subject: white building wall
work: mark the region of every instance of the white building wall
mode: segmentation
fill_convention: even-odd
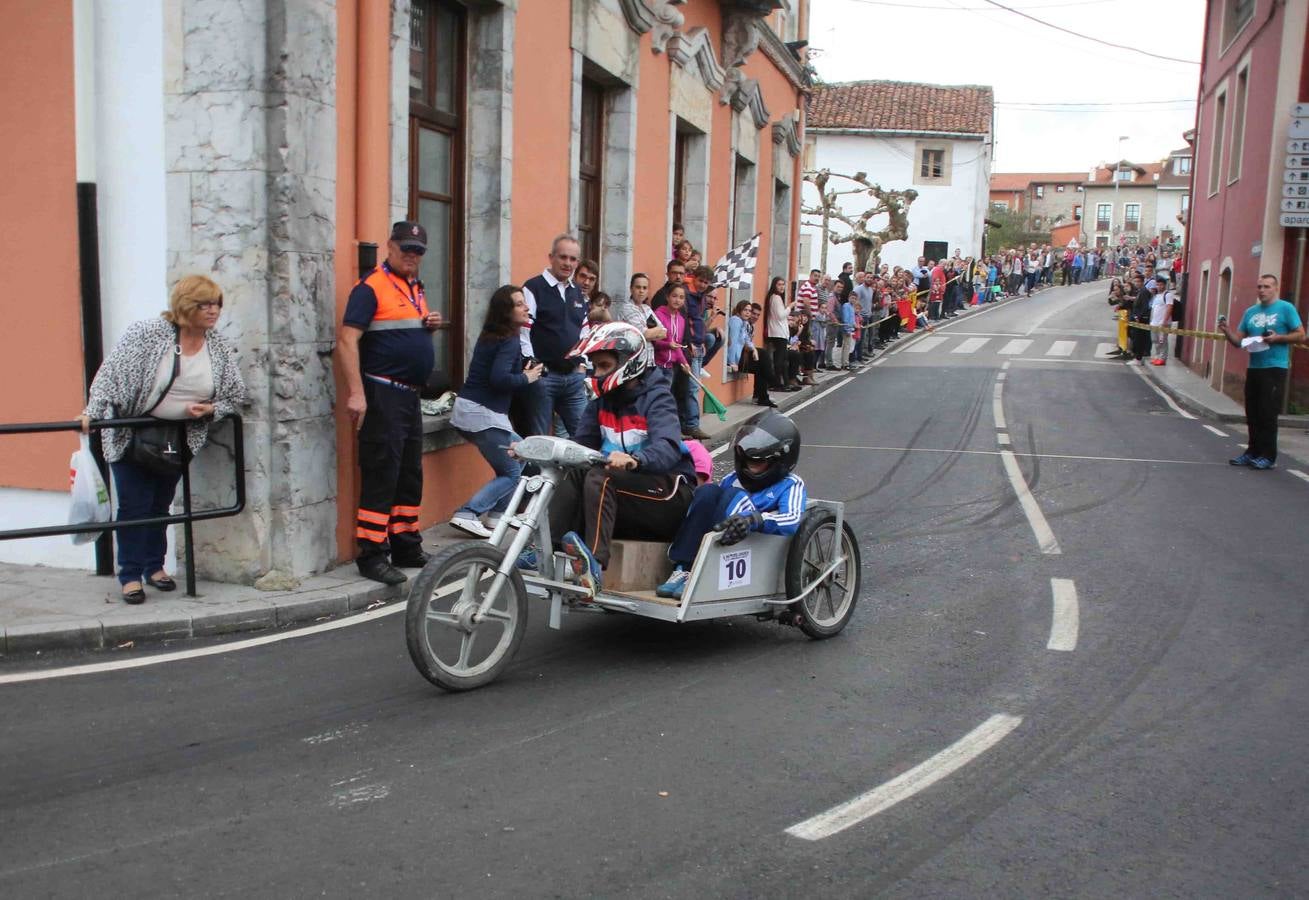
[[[983,221],[988,204],[991,148],[989,140],[952,140],[949,185],[914,185],[917,138],[819,134],[809,132],[815,139],[814,168],[849,175],[864,171],[870,180],[886,189],[919,191],[908,212],[908,240],[889,243],[882,248],[881,261],[892,266],[915,265],[926,241],[946,242],[950,253],[957,248],[966,256],[980,253]],[[821,227],[813,224],[818,217],[806,215],[800,232],[812,242],[811,268],[821,266]],[[845,262],[854,260],[851,243],[828,245],[827,273],[838,273]],[[852,218],[865,211],[872,199],[855,195],[842,198],[841,209]],[[818,205],[818,190],[806,182],[803,202],[806,207]],[[885,226],[885,215],[872,219],[869,230],[876,231]],[[834,179],[837,191],[856,186],[852,183]],[[835,232],[848,231],[841,222],[834,222]]]

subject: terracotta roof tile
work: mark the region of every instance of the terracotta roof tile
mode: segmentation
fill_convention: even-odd
[[[991,131],[995,97],[990,86],[952,86],[889,81],[863,81],[857,82],[817,85],[808,103],[806,122],[807,128],[839,128],[905,132],[942,132],[982,135]]]
[[[1076,173],[996,173],[991,176],[990,185],[990,191],[1001,191],[1024,190],[1032,183],[1041,184],[1078,183],[1085,181],[1087,176],[1086,171]]]

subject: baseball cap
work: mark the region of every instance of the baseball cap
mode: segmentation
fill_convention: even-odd
[[[426,251],[427,243],[427,232],[421,224],[409,221],[399,221],[393,224],[389,240],[396,242],[403,249],[410,247],[418,247]]]

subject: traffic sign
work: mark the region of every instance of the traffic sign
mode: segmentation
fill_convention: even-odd
[[[1282,213],[1279,220],[1281,227],[1297,227],[1304,228],[1309,227],[1309,213]]]
[[[1284,184],[1283,189],[1283,196],[1288,198],[1309,197],[1309,185],[1301,184]]]
[[[1293,104],[1291,114],[1295,117],[1309,117],[1309,102]]]
[[[1284,212],[1309,212],[1309,198],[1303,199],[1283,199],[1281,202],[1281,210]]]
[[[1309,117],[1296,117],[1291,120],[1288,136],[1292,138],[1309,138]]]
[[[1290,155],[1285,158],[1285,168],[1290,169],[1309,169],[1309,154],[1301,154],[1299,155]]]
[[[1299,140],[1293,139],[1287,141],[1286,153],[1291,154],[1305,153],[1309,152],[1309,140]]]
[[[1299,170],[1287,169],[1284,173],[1284,182],[1291,184],[1309,184],[1309,170]]]

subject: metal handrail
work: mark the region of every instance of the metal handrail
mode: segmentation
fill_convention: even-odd
[[[182,524],[184,528],[186,595],[196,597],[192,523],[237,515],[245,509],[246,495],[243,433],[243,422],[240,415],[233,414],[213,423],[230,420],[233,426],[233,446],[235,502],[230,506],[194,511],[192,507],[190,462],[183,453],[182,482],[183,512],[178,515],[169,515],[100,523],[47,526],[0,531],[0,541],[40,537],[116,531],[123,528],[150,525]],[[0,424],[0,436],[5,435],[81,431],[82,425],[79,420],[58,422]],[[144,417],[92,420],[89,426],[95,432],[109,427],[134,429],[162,424],[160,418]],[[187,420],[176,420],[180,445],[185,445]]]

